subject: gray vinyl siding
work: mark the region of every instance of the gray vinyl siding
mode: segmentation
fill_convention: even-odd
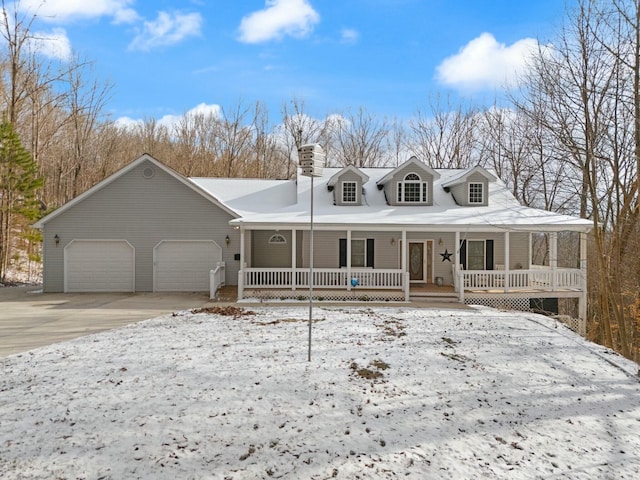
[[[457,204],[463,206],[484,206],[488,205],[488,179],[480,173],[474,173],[468,177],[466,181],[460,184],[451,187],[450,192],[453,196]],[[484,201],[481,205],[480,203],[469,204],[469,183],[483,183],[483,191]]]
[[[252,232],[252,251],[253,267],[260,268],[291,268],[291,263],[292,231],[273,231],[257,230]],[[282,244],[270,244],[269,239],[276,234],[281,235],[286,239],[286,243]]]
[[[339,178],[333,190],[334,198],[334,202],[336,205],[353,206],[362,205],[362,179],[356,172],[350,171],[345,171]],[[343,182],[356,182],[356,203],[343,203]]]
[[[215,205],[150,162],[143,162],[135,168],[116,179],[58,216],[47,222],[43,230],[43,246],[44,260],[43,287],[46,292],[62,292],[64,287],[63,278],[64,274],[63,257],[64,247],[74,239],[125,239],[135,247],[135,291],[153,291],[153,247],[163,240],[213,240],[221,247],[226,268],[226,284],[237,284],[239,262],[234,259],[234,254],[240,251],[239,232],[228,225],[231,215]],[[155,173],[151,179],[144,178],[142,172],[147,167],[153,168]],[[60,239],[60,244],[56,247],[54,240],[56,233]],[[228,234],[231,244],[226,245],[225,238]]]
[[[350,235],[352,239],[374,239],[374,267],[377,269],[395,269],[399,268],[399,242],[394,239],[394,245],[391,245],[391,238],[397,239],[400,234],[389,232],[354,232]],[[314,231],[314,267],[321,268],[339,268],[339,238],[347,238],[346,231],[341,232],[323,231]],[[308,267],[310,255],[309,248],[309,232],[304,230],[302,237],[302,261],[297,267]]]
[[[433,205],[433,176],[425,170],[419,168],[414,164],[410,164],[396,172],[391,179],[386,182],[384,186],[384,190],[387,201],[390,205],[397,206],[426,205]],[[423,182],[427,182],[428,186],[427,199],[427,203],[408,203],[398,202],[398,183],[403,181],[404,179],[409,173],[414,173],[418,174]]]

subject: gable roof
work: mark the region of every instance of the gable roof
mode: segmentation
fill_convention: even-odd
[[[377,185],[383,185],[386,183],[399,171],[410,165],[414,165],[415,166],[423,171],[425,171],[433,176],[434,180],[439,178],[440,174],[435,170],[431,168],[427,165],[420,161],[416,156],[412,156],[411,158],[402,164],[388,172],[385,176],[381,178],[377,181]]]
[[[33,224],[34,228],[42,228],[46,223],[62,214],[98,191],[101,190],[145,162],[150,162],[155,166],[168,174],[184,185],[234,217],[240,217],[239,213],[230,208],[214,196],[174,170],[153,158],[151,155],[145,153],[135,160],[100,182],[68,202],[58,208]]]
[[[458,185],[466,182],[469,177],[474,174],[478,173],[485,177],[490,182],[495,182],[498,178],[492,174],[480,165],[476,166],[464,171],[447,181],[442,183],[441,186],[446,189],[452,186]]]
[[[319,229],[387,230],[394,231],[405,229],[428,231],[501,231],[505,229],[528,231],[564,231],[569,230],[589,232],[593,223],[588,220],[521,205],[504,184],[493,172],[477,167],[465,170],[453,169],[431,169],[413,157],[398,168],[350,168],[358,172],[363,180],[362,204],[346,206],[334,204],[333,193],[329,192],[323,179],[337,179],[346,168],[324,168],[322,177],[314,184],[310,178],[299,175],[296,180],[276,180],[233,178],[185,178],[146,153],[136,160],[37,222],[34,226],[41,228],[48,222],[144,162],[148,161],[232,216],[231,225],[268,229],[291,228],[303,230],[309,228],[310,216],[311,187],[313,183],[314,222]],[[401,168],[413,163],[433,175],[433,205],[412,205],[392,206],[387,203],[384,192],[375,187],[389,179]],[[478,170],[491,180],[488,185],[489,205],[468,207],[458,205],[442,185],[454,185]]]
[[[359,176],[362,180],[363,184],[369,180],[369,177],[361,170],[352,165],[348,165],[333,175],[327,182],[327,186],[335,186],[339,179],[342,175],[348,172],[354,173]]]

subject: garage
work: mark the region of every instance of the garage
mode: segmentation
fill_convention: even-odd
[[[135,248],[125,240],[73,240],[64,248],[64,291],[69,293],[78,292],[133,292],[135,288]]]
[[[189,291],[194,292],[209,291],[210,282],[209,273],[222,259],[222,249],[213,241],[166,240],[159,243],[154,249],[154,291],[161,292],[182,292]]]

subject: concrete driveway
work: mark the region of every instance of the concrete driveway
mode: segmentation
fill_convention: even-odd
[[[200,307],[210,302],[207,293],[144,293],[62,294],[42,293],[39,287],[1,287],[0,292],[0,357],[30,350],[39,347],[122,326],[176,311]]]

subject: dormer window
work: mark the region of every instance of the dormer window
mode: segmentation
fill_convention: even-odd
[[[415,173],[410,173],[405,176],[403,181],[398,182],[397,199],[398,203],[426,203],[428,196],[428,186],[427,182],[422,181],[419,175]]]
[[[468,185],[468,200],[469,204],[484,204],[484,184],[479,182],[470,182]]]
[[[342,183],[342,203],[348,203],[352,204],[353,203],[357,203],[357,182],[353,181],[346,181]]]

